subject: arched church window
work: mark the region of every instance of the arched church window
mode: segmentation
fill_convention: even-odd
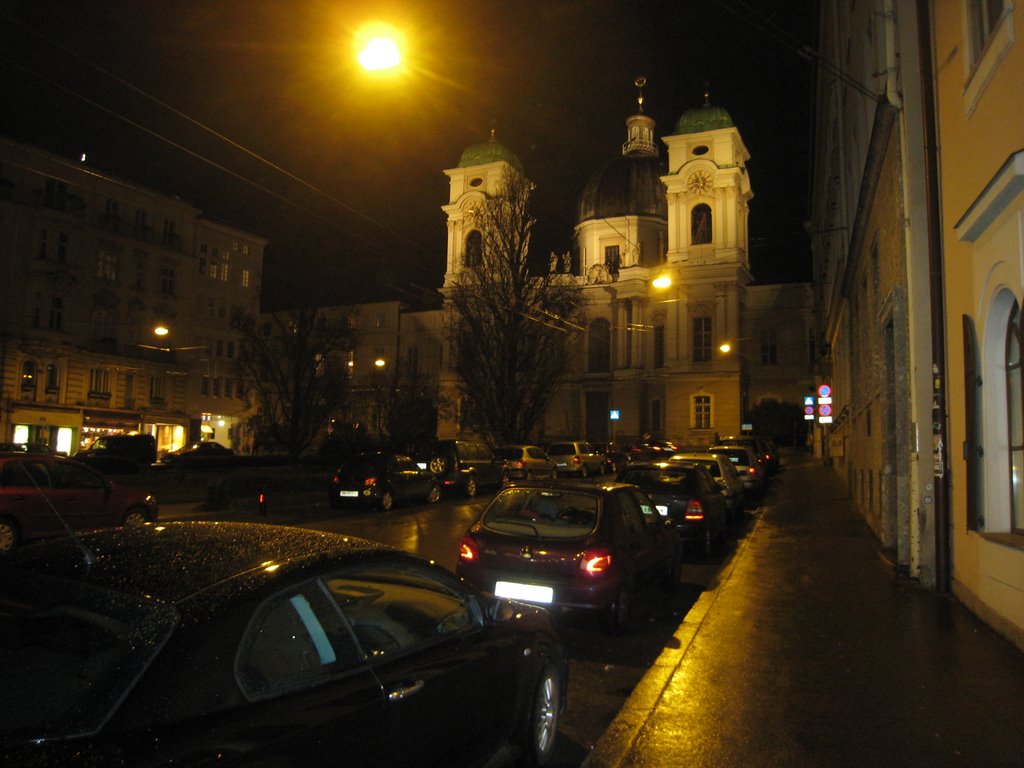
[[[712,243],[712,215],[711,208],[706,204],[702,203],[694,206],[691,215],[691,243],[695,245]]]
[[[466,236],[465,251],[465,265],[468,267],[478,267],[482,262],[482,234],[477,230],[473,230]]]
[[[1024,377],[1022,377],[1022,365],[1024,365],[1024,324],[1019,303],[1015,301],[1008,321],[1005,352],[1006,370],[1007,410],[1011,492],[1011,526],[1015,533],[1024,532],[1024,400]]]
[[[602,318],[598,318],[589,323],[588,372],[610,372],[610,325],[608,321]]]
[[[30,359],[23,362],[21,369],[21,379],[20,388],[24,396],[33,397],[36,390],[36,381],[38,369],[36,363]]]

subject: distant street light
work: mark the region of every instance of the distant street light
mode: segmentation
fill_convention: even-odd
[[[389,37],[375,37],[368,40],[363,46],[357,57],[360,64],[367,71],[377,71],[397,68],[401,62],[401,55],[397,43]]]

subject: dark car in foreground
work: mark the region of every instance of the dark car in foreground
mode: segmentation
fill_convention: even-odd
[[[678,582],[681,564],[679,538],[655,511],[652,502],[635,486],[613,483],[597,484],[559,480],[546,483],[525,483],[509,486],[498,493],[463,537],[456,572],[479,590],[557,608],[582,609],[598,613],[608,630],[616,631],[629,619],[631,597],[646,583],[659,580],[672,589]]]
[[[132,488],[122,487],[90,468],[74,460],[52,455],[12,454],[0,454],[0,553],[8,552],[23,542],[40,538],[66,535],[70,532],[95,528],[137,524],[158,519],[158,504],[153,496]]]
[[[660,462],[635,462],[618,474],[617,481],[632,484],[644,491],[654,504],[659,514],[672,523],[682,540],[696,546],[705,558],[712,556],[724,540],[727,532],[728,516],[725,498],[705,467],[694,462],[664,461]]]
[[[401,454],[389,452],[374,452],[357,455],[343,462],[336,470],[329,481],[328,492],[328,503],[335,508],[347,506],[369,506],[385,511],[390,510],[397,502],[414,501],[437,503],[441,497],[440,483],[429,470],[421,469],[411,457]]]
[[[555,629],[543,609],[477,594],[437,565],[367,540],[296,528],[240,523],[181,522],[96,532],[26,548],[1,559],[0,708],[0,765],[168,766],[455,766],[478,765],[512,745],[532,764],[544,764],[552,755],[559,716],[566,701],[566,662]]]

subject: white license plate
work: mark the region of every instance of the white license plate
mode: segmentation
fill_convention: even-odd
[[[422,470],[426,470],[427,468],[427,462],[417,462],[416,464],[419,469]]]
[[[659,514],[663,516],[667,516],[669,509],[667,505],[656,505],[656,509],[657,509]]]
[[[549,604],[553,602],[553,589],[549,587],[502,581],[496,581],[494,595],[501,597],[537,603]]]
[[[359,495],[358,491],[346,490],[342,490],[338,492],[340,497],[358,497]]]

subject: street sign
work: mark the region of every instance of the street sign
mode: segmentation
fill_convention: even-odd
[[[832,391],[830,385],[826,384],[820,384],[817,389],[817,394],[819,398],[828,398],[832,396]]]
[[[811,395],[807,395],[803,397],[804,402],[804,406],[813,406],[815,397]]]
[[[611,409],[609,415],[609,420],[620,420],[620,409]]]

